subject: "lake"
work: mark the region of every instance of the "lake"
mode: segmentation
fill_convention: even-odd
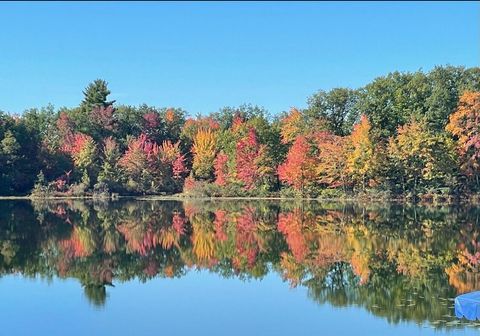
[[[455,319],[452,300],[457,294],[480,289],[480,207],[428,207],[394,204],[361,204],[253,200],[205,201],[143,201],[123,199],[111,202],[69,200],[65,201],[0,201],[0,298],[2,334],[9,335],[190,335],[442,335],[478,335],[480,323]]]

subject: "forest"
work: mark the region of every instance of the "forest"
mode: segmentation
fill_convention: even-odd
[[[109,99],[110,91],[106,81],[97,78],[83,90],[83,99],[77,107],[71,108],[49,106],[29,109],[18,115],[0,111],[0,196],[12,195],[42,197],[133,195],[165,195],[178,194],[191,197],[291,197],[336,198],[362,197],[374,199],[449,200],[480,196],[480,68],[438,66],[427,72],[393,72],[357,89],[339,87],[327,91],[321,90],[309,96],[305,109],[292,107],[289,111],[273,114],[258,106],[247,104],[236,107],[225,107],[206,115],[192,116],[182,108],[122,105]]]

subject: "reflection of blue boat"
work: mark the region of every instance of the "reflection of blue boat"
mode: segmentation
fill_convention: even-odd
[[[455,298],[455,315],[459,318],[465,317],[470,320],[475,320],[480,319],[480,291],[476,291],[474,292],[468,293],[460,295]]]

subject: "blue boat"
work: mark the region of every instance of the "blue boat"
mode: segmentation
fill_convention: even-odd
[[[472,292],[460,295],[455,298],[455,315],[459,318],[465,318],[469,320],[475,320],[480,319],[480,291]]]

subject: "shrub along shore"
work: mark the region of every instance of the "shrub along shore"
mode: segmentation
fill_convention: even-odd
[[[128,195],[132,196],[162,198],[169,197],[288,198],[354,200],[394,200],[435,202],[476,201],[480,192],[480,68],[439,66],[428,72],[391,73],[357,89],[339,88],[314,93],[307,101],[307,107],[270,115],[264,108],[253,105],[223,108],[208,115],[192,117],[181,108],[160,108],[147,105],[133,106],[122,105],[108,99],[110,92],[105,80],[94,80],[84,91],[84,98],[77,107],[56,109],[52,106],[28,109],[18,116],[0,112],[0,195],[42,198],[108,198]]]

